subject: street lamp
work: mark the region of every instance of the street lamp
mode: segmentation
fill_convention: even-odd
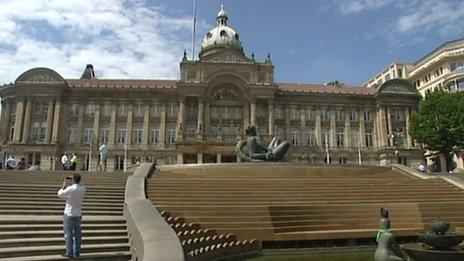
[[[391,139],[393,147],[394,147],[394,154],[397,158],[397,162],[398,164],[400,160],[399,156],[400,156],[399,150],[402,144],[403,138],[404,136],[402,130],[398,129],[396,129],[393,133],[389,134],[388,133],[388,138]],[[392,160],[393,162],[393,157]]]

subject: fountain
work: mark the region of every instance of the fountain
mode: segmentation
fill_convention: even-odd
[[[411,259],[417,261],[460,261],[464,260],[464,246],[458,246],[464,239],[464,235],[453,232],[449,232],[450,223],[440,220],[434,220],[428,227],[429,231],[421,232],[417,234],[418,238],[421,243],[411,243],[403,245],[402,248]]]

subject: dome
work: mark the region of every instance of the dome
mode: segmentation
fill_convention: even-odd
[[[205,36],[202,45],[202,49],[218,46],[216,45],[228,45],[232,47],[235,47],[241,50],[242,46],[241,47],[241,42],[239,36],[236,31],[227,25],[228,16],[221,4],[221,9],[217,16],[217,26],[208,32]]]

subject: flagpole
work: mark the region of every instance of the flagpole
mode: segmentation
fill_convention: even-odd
[[[196,24],[196,5],[195,0],[193,2],[193,9],[192,26],[192,61],[194,61],[195,47],[195,42]]]

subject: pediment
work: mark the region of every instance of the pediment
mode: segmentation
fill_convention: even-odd
[[[407,81],[403,79],[394,79],[389,81],[388,81],[381,85],[378,90],[379,93],[385,93],[404,94],[417,94],[417,91],[414,86],[413,86]]]
[[[50,69],[46,68],[35,68],[25,72],[16,79],[15,83],[20,83],[41,84],[64,84],[65,80],[56,72]]]

